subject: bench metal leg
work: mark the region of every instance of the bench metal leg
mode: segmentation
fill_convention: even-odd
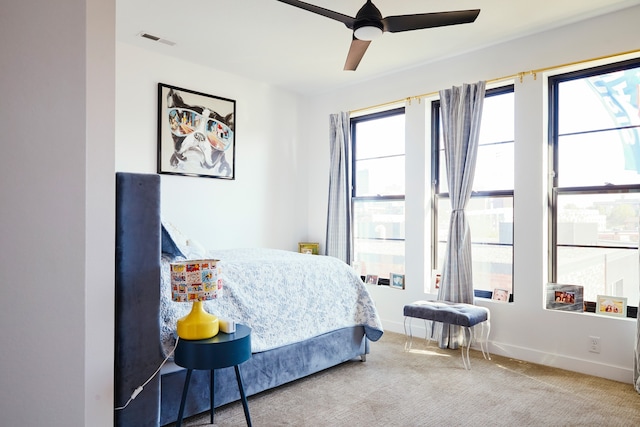
[[[404,320],[405,342],[404,351],[410,351],[412,347],[412,340],[413,338],[411,326],[412,322],[412,317],[405,316]],[[433,336],[433,332],[434,322],[430,322],[431,325],[430,330],[427,326],[427,320],[423,318],[425,329],[425,340],[428,346],[430,340],[429,336]],[[407,328],[407,320],[409,320],[408,324]]]
[[[466,359],[464,352],[465,352],[464,345],[462,349],[463,357],[463,363],[466,369],[470,370],[470,364],[469,351],[471,344],[473,340],[479,341],[480,346],[484,359],[491,360],[489,349],[489,342],[490,324],[489,320],[480,323],[480,328],[481,326],[480,339],[476,340],[475,327],[473,327],[473,331],[469,328],[464,327],[465,333],[465,339],[468,333],[468,339],[466,351]],[[485,326],[485,322],[487,327],[487,332],[486,337],[484,333]]]
[[[488,319],[487,321],[481,323],[480,345],[483,356],[486,360],[491,360],[489,348],[490,323]],[[487,332],[486,337],[484,333],[485,326],[485,322],[487,326]],[[485,348],[486,345],[486,350]]]
[[[412,345],[412,341],[413,335],[412,337],[411,322],[412,317],[405,317],[404,320],[405,342],[404,350],[406,351],[410,351]],[[407,329],[407,327],[407,319],[409,319],[409,324]]]
[[[466,357],[465,356],[465,349],[464,342],[461,347],[462,359],[464,367],[467,371],[471,369],[470,362],[469,351],[471,344],[473,335],[471,329],[468,327],[462,327],[464,334],[465,338],[467,338]],[[468,339],[467,337],[468,334]]]

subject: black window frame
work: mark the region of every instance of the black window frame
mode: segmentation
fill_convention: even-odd
[[[557,283],[557,254],[558,250],[557,231],[558,210],[557,205],[559,195],[611,194],[632,192],[640,194],[640,185],[624,184],[619,185],[608,183],[599,186],[565,187],[558,187],[559,176],[558,163],[559,116],[559,85],[564,82],[640,67],[640,58],[636,58],[609,64],[587,68],[551,76],[548,79],[548,100],[549,104],[548,121],[548,160],[549,170],[548,189],[548,272],[548,282]],[[637,305],[628,304],[626,317],[637,318]],[[611,246],[597,245],[575,245],[562,244],[563,247],[609,248]],[[586,312],[596,312],[596,301],[585,301]],[[640,250],[636,248],[615,246],[615,249]]]
[[[441,100],[434,100],[431,104],[431,236],[431,269],[436,270],[439,268],[438,263],[438,244],[442,242],[438,236],[438,198],[449,198],[449,193],[439,193],[440,181],[440,110]],[[473,191],[470,198],[485,197],[510,197],[515,207],[514,189],[510,190],[482,191]],[[485,98],[489,97],[502,95],[508,93],[515,93],[515,85],[512,84],[485,90]],[[512,291],[509,297],[509,302],[514,302],[515,286],[513,282],[513,251],[514,243],[513,240],[511,244],[512,250],[511,268],[512,286]],[[486,298],[490,298],[491,291],[479,290],[474,290],[475,297]],[[494,243],[481,243],[488,245],[504,246],[506,244]]]
[[[396,201],[400,200],[405,201],[405,195],[388,195],[366,196],[357,196],[357,177],[356,170],[357,148],[357,134],[356,130],[357,124],[369,121],[400,115],[406,115],[406,108],[403,106],[397,108],[381,111],[350,118],[351,148],[351,192],[350,196],[351,210],[354,213],[354,204],[360,201]],[[353,233],[355,229],[353,222],[355,218],[352,213],[351,218],[350,236],[352,249],[356,247],[354,241],[355,237]],[[378,284],[388,286],[389,284],[389,279],[379,277]],[[388,240],[405,241],[405,239],[386,239]]]

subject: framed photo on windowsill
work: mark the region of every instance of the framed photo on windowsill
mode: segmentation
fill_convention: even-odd
[[[401,274],[391,273],[390,276],[390,287],[393,288],[397,289],[401,289],[401,290],[405,288],[405,276]]]
[[[583,286],[549,283],[547,286],[547,292],[546,309],[569,311],[583,312],[584,310],[583,292],[584,290]]]
[[[378,277],[377,275],[366,275],[365,282],[365,283],[370,284],[377,285],[379,284]]]
[[[598,314],[621,317],[626,317],[627,305],[627,297],[619,297],[603,295],[598,295],[597,298],[596,313]]]
[[[433,293],[437,293],[440,286],[441,280],[441,274],[440,270],[433,269],[431,273],[431,290]]]
[[[509,295],[510,293],[508,289],[495,288],[492,293],[492,295],[491,299],[495,301],[508,302],[509,302]]]

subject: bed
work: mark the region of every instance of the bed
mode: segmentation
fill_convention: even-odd
[[[248,397],[356,358],[363,360],[369,352],[369,342],[378,340],[383,332],[375,307],[363,283],[348,266],[333,258],[266,249],[211,251],[191,242],[186,242],[162,220],[160,209],[160,176],[153,174],[116,173],[116,277],[115,350],[115,408],[125,405],[137,388],[144,387],[126,407],[115,411],[115,424],[119,426],[162,426],[174,422],[177,416],[186,371],[168,361],[157,375],[149,379],[164,361],[175,341],[174,330],[175,318],[190,308],[190,304],[172,303],[167,289],[168,263],[176,259],[190,259],[206,250],[208,256],[221,260],[224,295],[222,299],[212,301],[208,310],[225,319],[245,324],[252,328],[252,358],[240,367]],[[209,372],[194,371],[190,385],[185,417],[209,410]],[[240,399],[233,368],[215,371],[215,407],[221,406]],[[351,275],[356,277],[357,284],[342,288],[350,290],[337,292],[328,276],[346,278]],[[258,310],[257,305],[268,304],[268,300],[279,302],[292,296],[296,302],[285,311],[282,305]],[[304,263],[318,263],[330,274],[322,276],[316,271],[308,274]],[[298,279],[285,278],[277,265],[284,261],[294,263],[284,270],[290,269]],[[337,294],[348,294],[354,302],[330,304]],[[279,318],[269,318],[268,311],[279,313]],[[272,279],[259,278],[268,270]],[[329,299],[329,306],[322,305],[321,299]],[[259,261],[257,266],[249,267],[253,260]],[[311,294],[311,299],[303,300],[304,294]],[[251,278],[258,282],[251,287]],[[317,286],[317,280],[322,280],[323,285]],[[307,321],[307,326],[295,322]],[[350,320],[340,317],[346,313]]]

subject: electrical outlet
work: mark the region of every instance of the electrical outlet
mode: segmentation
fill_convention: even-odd
[[[594,353],[600,353],[601,349],[600,341],[600,337],[590,336],[589,335],[588,347],[588,351]]]

